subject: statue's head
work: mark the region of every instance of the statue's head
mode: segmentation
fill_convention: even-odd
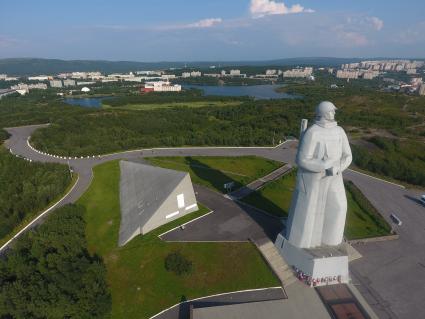
[[[315,111],[316,115],[316,119],[320,121],[334,121],[335,119],[335,112],[337,109],[333,103],[328,101],[323,101],[317,105]]]

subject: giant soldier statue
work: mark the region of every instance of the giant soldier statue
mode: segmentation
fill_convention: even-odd
[[[296,161],[298,168],[296,187],[292,200],[287,226],[286,238],[294,246],[300,248],[313,248],[321,246],[335,246],[342,243],[347,207],[347,202],[341,173],[349,166],[352,160],[352,156],[347,137],[343,129],[338,125],[334,118],[336,108],[333,103],[326,101],[320,103],[316,108],[316,121],[310,128],[302,131]]]

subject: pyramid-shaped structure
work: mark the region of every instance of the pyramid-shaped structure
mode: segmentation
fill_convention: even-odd
[[[197,204],[189,173],[156,167],[138,162],[124,161],[120,161],[120,195],[121,217],[119,237],[119,246],[122,246],[139,234],[144,234],[170,221],[185,215],[198,209]]]

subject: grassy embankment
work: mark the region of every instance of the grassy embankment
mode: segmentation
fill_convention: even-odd
[[[390,226],[370,203],[367,199],[354,184],[350,184],[348,188],[346,185],[346,191],[348,204],[347,219],[345,230],[345,236],[348,240],[373,237],[389,235],[391,230]],[[289,211],[292,194],[295,184],[296,173],[292,172],[268,184],[263,188],[258,191],[253,193],[242,199],[244,202],[264,210],[274,215],[281,217],[286,217]]]
[[[59,164],[29,162],[21,158],[11,155],[0,143],[0,247],[15,235],[40,213],[53,205],[71,189],[77,180],[77,176],[74,173],[71,177],[67,166]]]
[[[22,221],[14,227],[12,231],[0,239],[0,246],[4,245],[4,244],[17,234],[20,231],[25,227],[34,219],[40,214],[48,209],[54,205],[66,194],[73,188],[76,183],[78,179],[78,175],[74,173],[73,172],[72,177],[72,178],[67,188],[62,191],[62,193],[56,197],[45,207],[43,209],[28,213]]]
[[[168,224],[144,236],[138,236],[124,247],[117,247],[120,217],[119,198],[119,168],[118,161],[104,163],[94,168],[94,179],[89,189],[78,202],[86,207],[86,232],[89,250],[102,256],[107,268],[107,278],[112,294],[112,318],[147,318],[167,307],[187,299],[218,293],[245,289],[276,286],[278,281],[263,261],[258,251],[249,243],[167,243],[160,240],[157,235],[186,221],[206,213],[208,209],[200,205],[200,210]],[[193,262],[193,271],[190,275],[178,276],[165,270],[164,259],[168,253],[178,251]]]
[[[189,172],[193,182],[213,189],[219,192],[225,193],[226,191],[223,187],[224,183],[234,182],[234,190],[255,180],[270,173],[281,166],[282,163],[254,156],[228,157],[215,157],[196,156],[192,157],[157,157],[147,158],[147,161],[154,165],[166,168],[180,170]]]

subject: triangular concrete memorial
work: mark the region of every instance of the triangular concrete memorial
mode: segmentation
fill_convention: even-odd
[[[121,219],[119,237],[119,246],[123,246],[134,237],[140,234],[144,234],[168,222],[194,211],[198,210],[197,204],[190,176],[187,172],[183,172],[146,165],[138,162],[120,161],[120,195]]]

